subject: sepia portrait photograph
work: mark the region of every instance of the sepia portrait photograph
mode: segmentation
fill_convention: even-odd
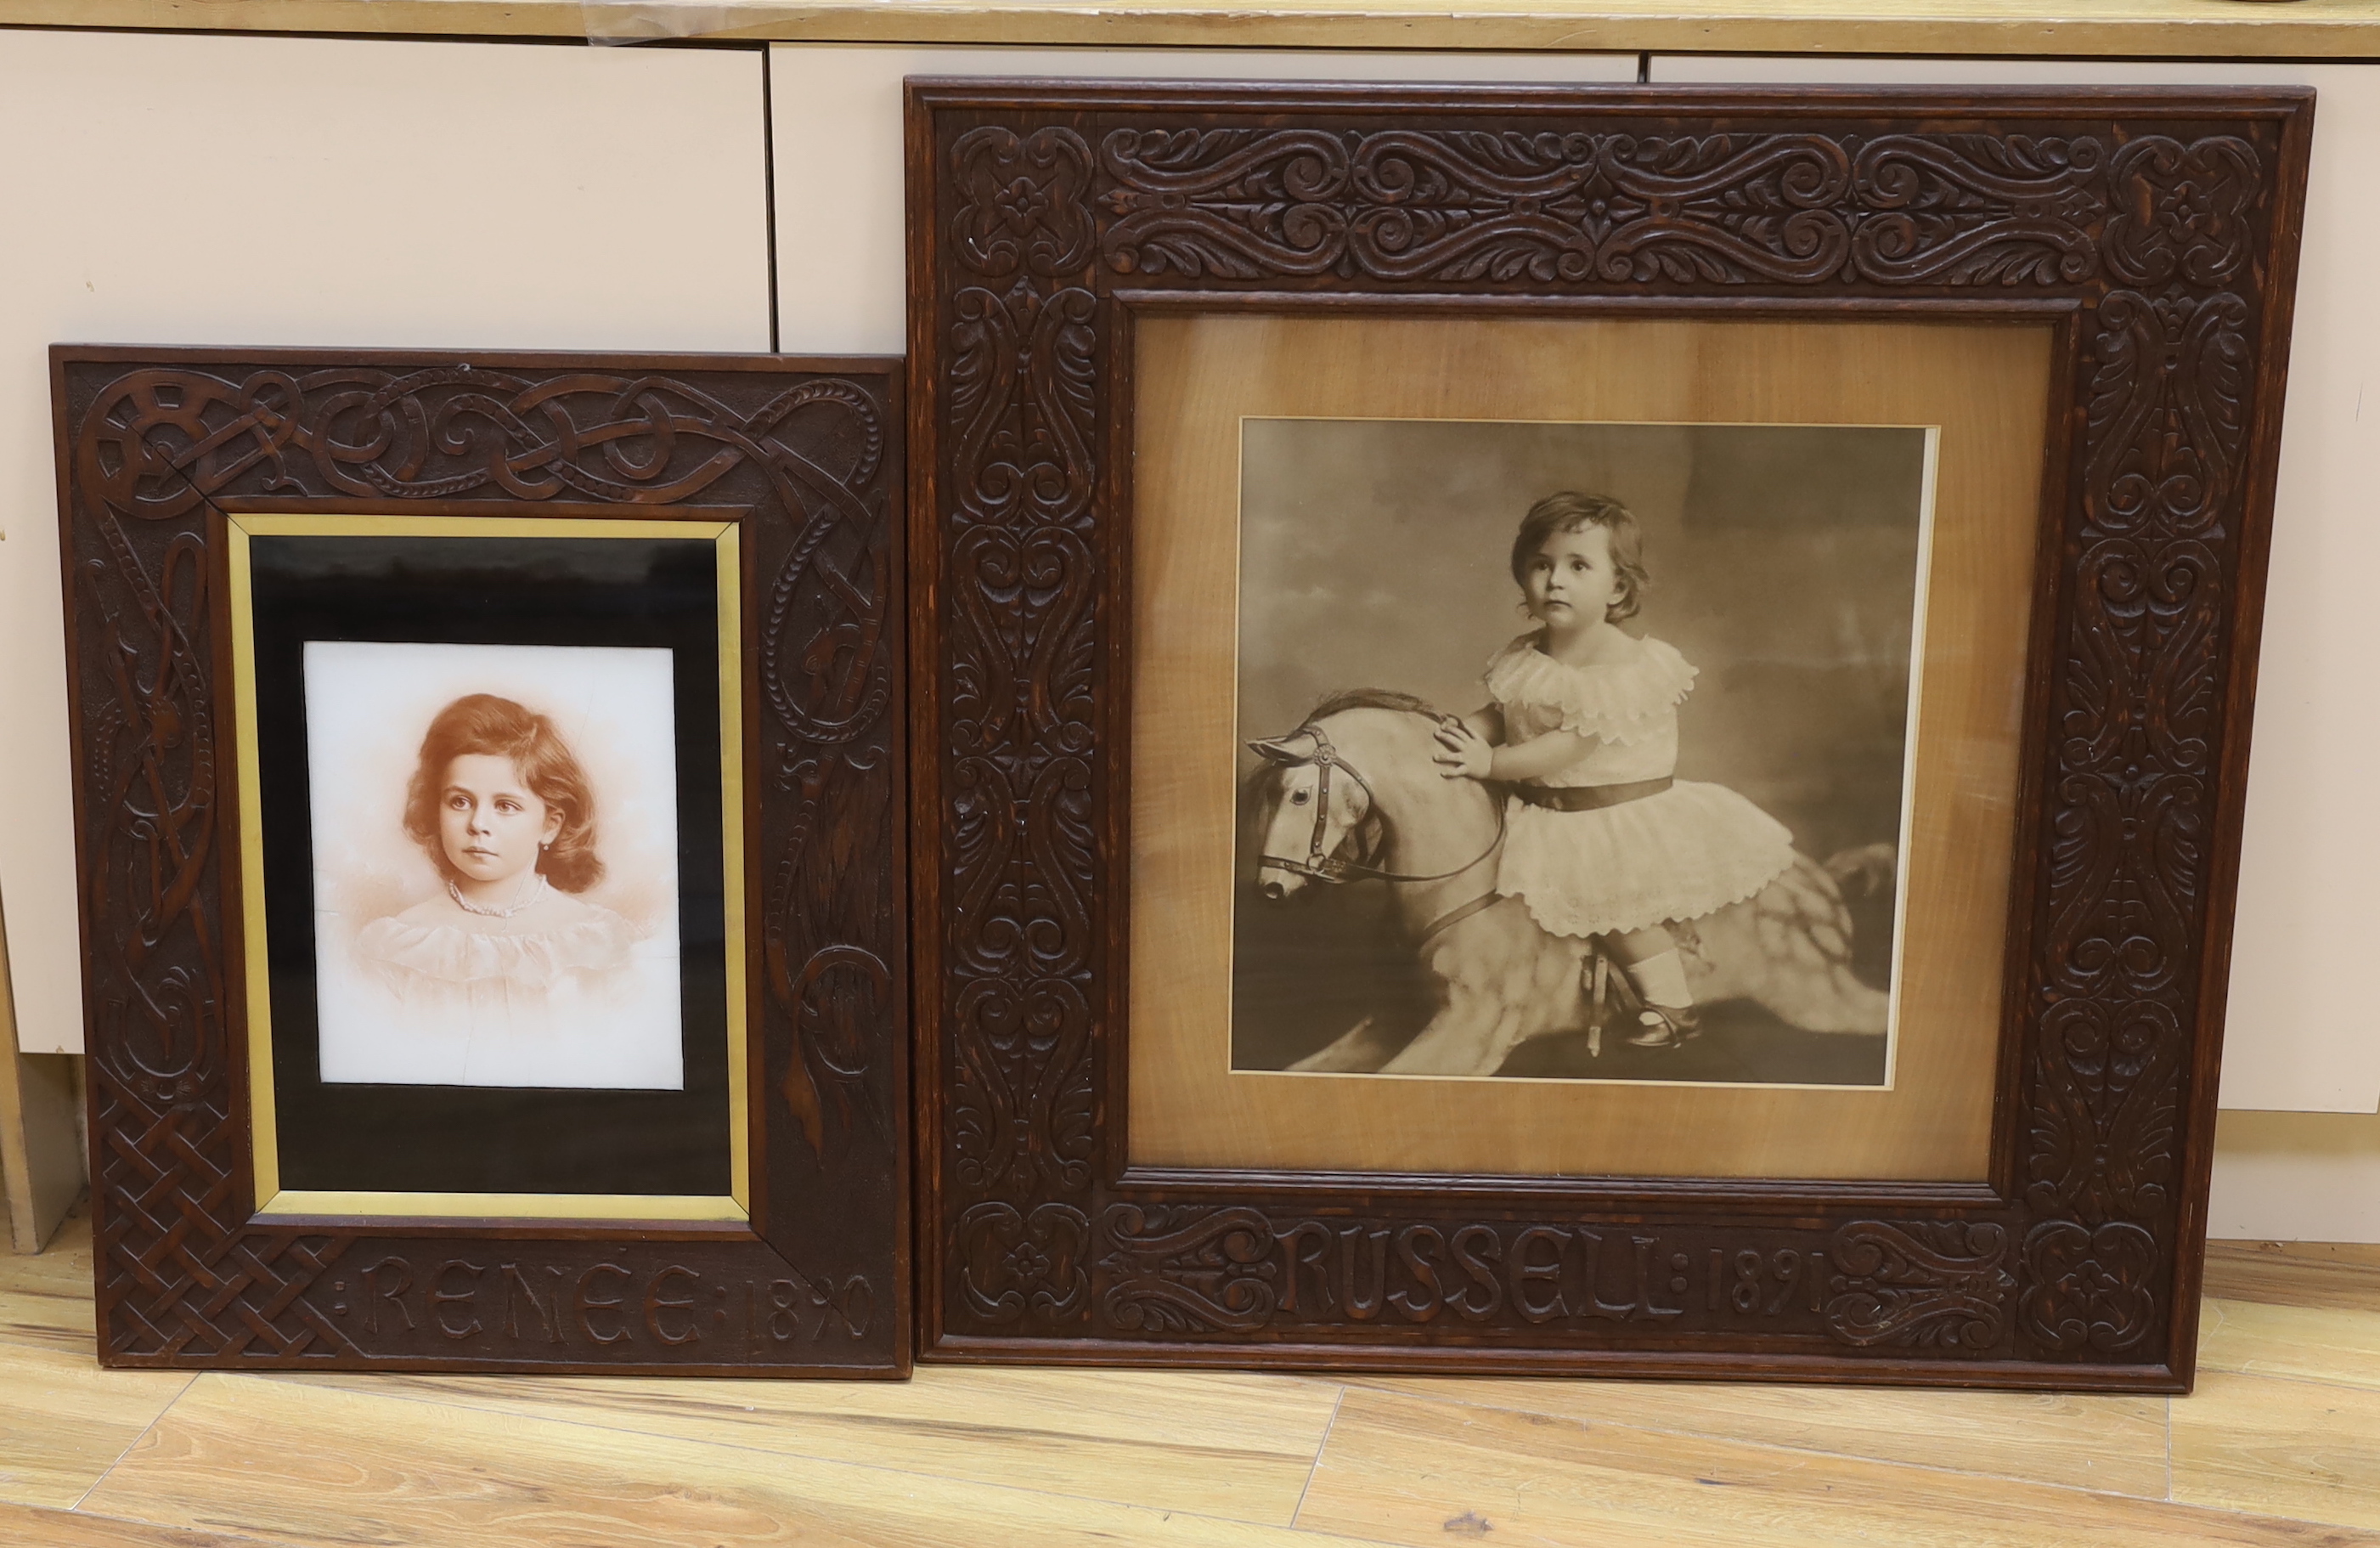
[[[311,640],[302,650],[310,791],[321,1077],[324,1083],[677,1091],[684,1087],[673,652],[665,648]]]
[[[1896,969],[1930,526],[1934,433],[1925,427],[1604,423],[1248,418],[1242,427],[1236,705],[1240,775],[1232,897],[1232,1068],[1293,1073],[1885,1088],[1892,1081]]]

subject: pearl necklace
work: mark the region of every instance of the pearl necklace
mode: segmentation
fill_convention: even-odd
[[[532,871],[524,893],[510,907],[488,907],[476,904],[464,896],[453,880],[448,880],[447,886],[451,898],[467,912],[483,917],[508,918],[516,915],[535,902],[543,895],[546,884],[541,872]]]

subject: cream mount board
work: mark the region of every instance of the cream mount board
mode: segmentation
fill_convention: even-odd
[[[2365,771],[2380,761],[2380,731],[2344,706],[2362,702],[2369,663],[2380,659],[2380,617],[2365,600],[2366,578],[2380,570],[2380,535],[2369,478],[2380,459],[2380,299],[2370,284],[2370,253],[2380,246],[2380,215],[2364,191],[2380,148],[2380,66],[2247,65],[1926,60],[1827,60],[1660,55],[1650,61],[1655,82],[2010,85],[2309,85],[2319,92],[2279,469],[2232,959],[2221,1094],[2225,1108],[2372,1114],[2380,1104],[2380,1012],[2362,981],[2374,874],[2380,874],[2380,812],[2364,795]]]

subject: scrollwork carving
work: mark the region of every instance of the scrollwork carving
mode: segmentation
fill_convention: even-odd
[[[2034,1338],[2051,1352],[2117,1354],[2141,1347],[2158,1324],[2158,1298],[2154,1279],[2160,1263],[2156,1237],[2143,1225],[2114,1220],[2091,1229],[2070,1221],[2051,1220],[2032,1229],[2023,1247],[2027,1286],[2022,1302],[2023,1319]]]
[[[2133,285],[2156,286],[2178,277],[2194,286],[2210,286],[2231,281],[2249,263],[2255,234],[2251,213],[2261,191],[2263,165],[2252,146],[2232,136],[2209,137],[2186,145],[2166,135],[2146,135],[2129,141],[2113,156],[2109,167],[2114,206],[2103,235],[2108,268],[2120,279]]]
[[[939,579],[937,774],[944,869],[944,1172],[945,1307],[959,1335],[1101,1337],[1145,1347],[1263,1332],[1267,1338],[1581,1349],[1651,1328],[1706,1353],[1755,1335],[1897,1361],[2154,1360],[2178,1240],[2186,1129],[2204,1117],[2202,1005],[2235,758],[2233,627],[2260,477],[2253,431],[2273,382],[2265,286],[2290,238],[2277,194],[2299,107],[2014,104],[1596,95],[1183,91],[1037,98],[1013,83],[990,94],[931,88],[934,206],[917,315],[933,317]],[[1922,1219],[1877,1221],[1819,1206],[1791,1228],[1698,1205],[1688,1225],[1621,1228],[1605,1184],[1579,1187],[1571,1212],[1456,1220],[1354,1184],[1324,1204],[1124,1184],[1092,1167],[1099,1125],[1119,1123],[1101,1058],[1120,994],[1098,936],[1126,897],[1117,749],[1099,738],[1118,696],[1129,513],[1104,503],[1131,487],[1118,396],[1134,390],[1118,309],[1165,294],[1292,310],[1489,296],[1540,306],[1601,298],[1922,308],[2050,301],[2076,308],[2057,531],[2045,534],[2037,700],[2022,925],[2034,964],[2010,983],[2014,1198]],[[1075,1259],[1033,1237],[1039,1208],[1049,1243],[1071,1249],[1077,1214],[1099,1231],[1088,1304],[1058,1290],[1038,1314],[988,1245],[1029,1242],[1054,1265]]]
[[[1252,1330],[1263,1326],[1276,1311],[1274,1228],[1269,1217],[1251,1209],[1149,1211],[1119,1203],[1102,1214],[1099,1232],[1108,1249],[1099,1263],[1106,1277],[1099,1309],[1105,1323],[1123,1331],[1158,1334]]]
[[[1998,1345],[2006,1330],[2009,1298],[2017,1281],[2007,1266],[2009,1237],[1998,1224],[1856,1222],[1837,1230],[1827,1259],[1834,1270],[1824,1316],[1831,1335],[1853,1346],[1904,1345],[1980,1353]]]
[[[2087,279],[2098,265],[2091,226],[2105,206],[2097,177],[2106,150],[2096,138],[1886,135],[1861,146],[1852,183],[1865,209],[1853,243],[1854,264],[1861,277],[1887,284],[2048,285]]]
[[[1030,1314],[1044,1324],[1077,1320],[1087,1310],[1091,1291],[1088,1260],[1089,1223],[1081,1211],[1057,1201],[1037,1205],[1028,1214],[1005,1202],[992,1201],[974,1205],[959,1219],[955,1246],[959,1281],[974,1316],[994,1324],[1019,1322]]]
[[[1823,137],[1791,135],[1683,137],[1395,129],[1338,136],[1309,130],[1118,130],[1102,141],[1101,166],[1111,178],[1100,244],[1116,273],[1244,278],[1333,274],[1390,282],[1420,279],[1510,283],[1810,281],[1833,273],[1849,249],[1849,228],[1832,208],[1850,175],[1842,148]]]
[[[1092,231],[1085,198],[1092,166],[1088,148],[1073,131],[1047,127],[1021,136],[996,126],[984,126],[960,138],[951,155],[964,200],[953,223],[957,248],[971,269],[987,275],[1007,275],[1022,268],[1036,275],[1061,274],[1078,268],[1088,260]]]
[[[2086,486],[2090,524],[2109,535],[2152,528],[2195,534],[2219,518],[2233,492],[2246,434],[2249,374],[2248,308],[2238,296],[2227,293],[2198,299],[2115,291],[2098,308],[2087,409],[2092,459]]]
[[[952,227],[967,271],[1008,285],[965,284],[948,299],[945,389],[954,431],[950,483],[964,517],[939,540],[950,605],[941,732],[946,751],[945,876],[962,924],[950,937],[945,998],[953,1097],[946,1139],[954,1179],[982,1202],[960,1269],[965,1311],[990,1322],[1089,1315],[1082,1210],[1032,1200],[1087,1189],[1093,1138],[1089,1086],[1094,848],[1088,822],[1099,564],[1087,536],[1094,491],[1098,298],[1068,279],[1092,257],[1091,152],[1073,131],[1051,126],[1019,134],[989,125],[962,137],[948,152],[956,204]],[[1078,1288],[1054,1289],[1035,1265],[1047,1259],[1050,1274],[1084,1275]]]

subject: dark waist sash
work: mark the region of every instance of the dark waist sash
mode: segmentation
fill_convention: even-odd
[[[1516,783],[1506,786],[1511,795],[1532,806],[1566,811],[1575,811],[1604,809],[1660,794],[1673,786],[1673,778],[1667,776],[1655,779],[1608,785],[1572,786],[1548,786]]]

